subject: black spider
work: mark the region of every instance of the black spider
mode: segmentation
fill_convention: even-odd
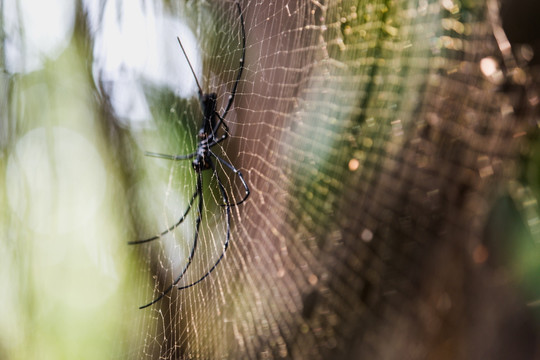
[[[172,231],[184,221],[189,213],[196,198],[199,198],[196,223],[196,227],[193,244],[185,267],[170,286],[164,290],[161,294],[149,303],[140,307],[142,309],[152,305],[160,300],[178,284],[190,266],[197,246],[203,206],[203,194],[202,171],[211,170],[217,181],[223,202],[221,206],[225,207],[226,215],[226,239],[223,246],[223,251],[215,263],[203,276],[193,283],[177,288],[186,289],[199,283],[209,276],[211,272],[215,269],[223,258],[228,247],[230,238],[230,207],[242,204],[248,198],[250,191],[243,177],[242,173],[231,164],[218,156],[212,151],[212,147],[227,139],[229,135],[229,129],[226,123],[225,118],[233,103],[238,83],[241,77],[244,65],[245,51],[245,33],[243,17],[239,3],[236,3],[241,23],[242,37],[242,55],[240,61],[240,68],[226,107],[222,115],[216,111],[217,103],[217,93],[204,94],[179,37],[177,37],[180,46],[198,86],[198,94],[203,115],[202,125],[198,134],[199,140],[197,150],[191,154],[183,155],[170,155],[146,152],[146,155],[175,161],[192,159],[192,166],[197,176],[196,189],[191,198],[188,206],[182,217],[173,225],[156,236],[147,239],[128,242],[132,245],[146,243],[160,238],[164,235]],[[243,199],[236,203],[231,204],[215,166],[213,159],[215,159],[228,168],[240,179],[246,193]],[[216,137],[221,127],[224,132],[220,137]]]

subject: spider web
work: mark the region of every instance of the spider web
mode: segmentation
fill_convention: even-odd
[[[201,284],[178,292],[175,288],[151,308],[141,310],[140,335],[132,357],[163,358],[396,358],[405,353],[408,358],[484,357],[497,338],[496,331],[486,331],[487,321],[471,328],[469,313],[496,321],[511,313],[511,308],[497,318],[489,310],[479,311],[487,302],[494,313],[506,304],[488,301],[495,291],[483,286],[498,277],[481,254],[490,250],[488,230],[498,199],[508,197],[535,234],[536,209],[534,190],[524,184],[519,154],[534,136],[533,118],[532,73],[505,48],[495,1],[276,1],[240,1],[246,32],[246,57],[233,106],[226,118],[232,136],[215,148],[217,154],[242,172],[252,193],[244,204],[231,208],[230,248],[216,270]],[[195,151],[202,116],[197,101],[176,95],[175,90],[144,83],[144,95],[152,115],[142,128],[131,126],[133,167],[132,210],[136,238],[150,237],[172,225],[185,213],[197,179],[189,161],[176,162],[144,157],[144,150],[177,155]],[[204,91],[217,93],[221,114],[236,79],[242,49],[239,16],[234,2],[192,1],[161,4],[162,11],[183,20],[194,34],[200,58],[191,58]],[[139,271],[132,276],[141,290],[134,295],[139,305],[148,303],[170,285],[185,266],[196,233],[197,199],[185,222],[161,239],[133,250],[140,259]],[[197,249],[190,267],[178,285],[186,285],[200,278],[221,254],[227,231],[226,214],[216,177],[209,172],[203,176],[204,202]],[[238,201],[243,195],[239,178],[215,160],[227,196]]]

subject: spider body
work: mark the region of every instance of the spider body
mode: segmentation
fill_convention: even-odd
[[[203,117],[201,127],[198,133],[198,144],[195,152],[185,155],[170,155],[150,152],[146,152],[147,156],[176,161],[192,160],[191,164],[197,178],[196,188],[183,215],[175,224],[153,237],[146,239],[128,242],[132,245],[137,245],[153,241],[162,237],[175,229],[185,221],[193,206],[195,201],[198,197],[197,216],[195,223],[195,232],[193,242],[189,256],[183,269],[173,282],[153,300],[147,304],[140,307],[140,309],[145,308],[159,301],[179,283],[192,263],[197,247],[203,213],[203,171],[212,171],[217,182],[222,201],[220,208],[224,208],[225,216],[226,232],[222,252],[209,270],[197,280],[189,284],[178,287],[180,290],[192,287],[207,278],[216,268],[223,258],[228,247],[230,239],[230,208],[241,204],[250,196],[250,190],[240,171],[233,165],[212,152],[212,148],[227,139],[229,135],[229,129],[225,120],[228,113],[233,103],[237,87],[243,71],[245,54],[245,33],[243,16],[239,3],[236,2],[242,34],[242,54],[236,80],[230,93],[225,109],[221,115],[217,112],[217,94],[203,92],[192,66],[179,38],[178,42],[186,59],[197,84],[199,100]],[[240,181],[245,191],[245,195],[239,202],[231,203],[215,164],[215,161],[231,170]],[[218,137],[218,131],[223,134]]]
[[[212,93],[210,94],[203,94],[200,103],[203,110],[203,124],[198,134],[199,142],[195,157],[192,163],[192,167],[197,173],[206,170],[210,169],[212,164],[211,160],[210,147],[217,143],[214,136],[215,134],[216,121],[217,93]]]

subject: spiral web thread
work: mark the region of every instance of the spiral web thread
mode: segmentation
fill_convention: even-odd
[[[249,0],[240,2],[246,29],[246,63],[231,112],[226,118],[232,137],[214,149],[219,155],[243,172],[252,194],[247,202],[231,209],[231,245],[223,261],[205,282],[184,291],[173,290],[160,302],[143,312],[140,328],[142,341],[133,355],[150,358],[310,358],[398,358],[401,353],[413,358],[455,358],[463,355],[475,331],[463,332],[468,294],[460,290],[484,276],[481,259],[474,256],[482,244],[489,213],[499,195],[508,192],[530,225],[537,215],[533,191],[520,183],[519,152],[533,133],[528,121],[534,115],[531,103],[523,104],[516,94],[531,91],[532,77],[516,63],[512,69],[501,50],[492,2],[421,1],[323,1],[269,2]],[[236,78],[240,53],[239,18],[233,2],[189,2],[184,8],[201,46],[204,78],[199,80],[204,90],[217,92],[221,112]],[[136,276],[142,290],[137,296],[142,305],[158,295],[182,269],[193,240],[196,214],[195,206],[187,220],[166,238],[141,251],[143,269]],[[205,203],[197,253],[180,286],[198,279],[221,253],[226,234],[225,214],[215,178],[205,176]],[[189,162],[161,162],[166,180],[163,200],[156,202],[151,235],[171,225],[185,210],[197,180]],[[243,192],[237,177],[221,165],[220,177],[231,198],[239,199]],[[194,121],[189,130],[195,135],[201,120],[196,105],[182,110]],[[193,137],[181,135],[175,141],[187,143],[186,151],[197,146]],[[475,303],[482,303],[487,295],[475,295]],[[494,64],[491,72],[480,66]]]

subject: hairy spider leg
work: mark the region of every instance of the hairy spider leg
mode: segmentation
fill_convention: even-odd
[[[238,202],[233,204],[230,204],[226,203],[220,205],[222,206],[236,206],[241,204],[245,201],[246,201],[250,194],[250,190],[246,183],[242,174],[242,173],[231,164],[220,157],[210,150],[209,149],[210,154],[214,157],[220,162],[227,167],[232,170],[235,175],[239,177],[245,190],[246,194],[243,199]]]
[[[226,219],[227,231],[226,240],[223,246],[223,250],[220,256],[211,268],[200,278],[196,281],[188,285],[178,287],[178,290],[186,289],[191,287],[201,282],[209,276],[213,272],[224,257],[225,253],[228,248],[230,239],[230,206],[226,206]],[[217,180],[224,203],[228,203],[228,199],[223,185],[220,179],[215,166],[211,160],[210,165]]]
[[[198,171],[197,189],[195,194],[199,196],[198,211],[198,215],[196,221],[196,227],[193,244],[190,253],[188,260],[181,273],[177,277],[174,282],[157,297],[153,300],[147,304],[139,307],[139,309],[143,309],[152,305],[159,301],[171,291],[180,281],[190,266],[192,262],[196,248],[197,248],[200,225],[202,218],[203,203],[202,190],[202,173]]]

